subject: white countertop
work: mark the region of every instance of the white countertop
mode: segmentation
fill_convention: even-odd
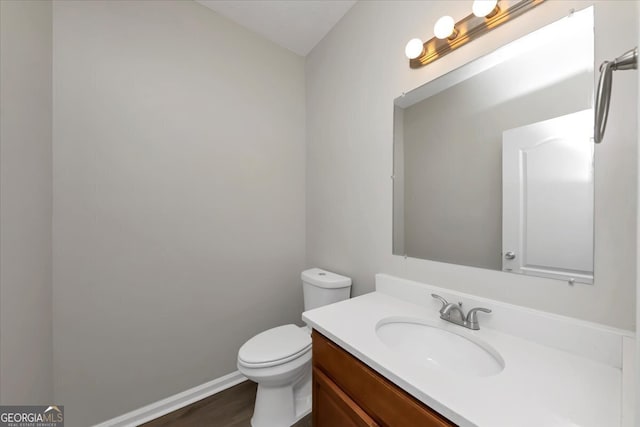
[[[438,310],[411,303],[380,292],[375,292],[303,313],[303,320],[312,327],[419,400],[460,426],[513,427],[528,427],[585,426],[602,427],[619,426],[621,422],[622,378],[620,367],[558,349],[483,326],[482,320],[486,318],[479,315],[481,328],[478,332],[469,330],[440,319]],[[385,345],[376,335],[376,324],[382,319],[395,316],[410,317],[438,323],[444,329],[460,328],[486,342],[498,351],[505,361],[505,369],[497,375],[484,377],[465,376],[448,369],[425,363],[413,363]]]

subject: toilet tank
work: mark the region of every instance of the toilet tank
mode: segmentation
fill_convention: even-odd
[[[349,299],[351,286],[351,280],[350,278],[317,268],[312,268],[302,272],[301,276],[303,285],[304,303],[304,307],[305,311],[344,300]]]

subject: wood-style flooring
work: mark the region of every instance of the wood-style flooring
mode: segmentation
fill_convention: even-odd
[[[257,385],[250,381],[246,381],[226,390],[144,424],[142,427],[250,427],[250,421],[252,417]],[[312,427],[311,413],[292,427]]]

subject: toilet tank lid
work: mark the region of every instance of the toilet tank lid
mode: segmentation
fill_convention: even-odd
[[[350,287],[352,282],[350,278],[317,268],[314,268],[303,271],[301,275],[302,281],[318,287],[327,288],[341,288]]]

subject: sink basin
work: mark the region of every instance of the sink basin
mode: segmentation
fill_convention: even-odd
[[[503,359],[495,349],[483,341],[478,339],[459,326],[451,325],[451,329],[444,329],[436,323],[420,319],[394,317],[382,319],[376,326],[377,335],[381,341],[408,361],[422,365],[429,365],[452,370],[462,375],[469,376],[491,376],[500,373],[504,368],[505,364]],[[453,328],[460,328],[460,331],[454,331]]]

